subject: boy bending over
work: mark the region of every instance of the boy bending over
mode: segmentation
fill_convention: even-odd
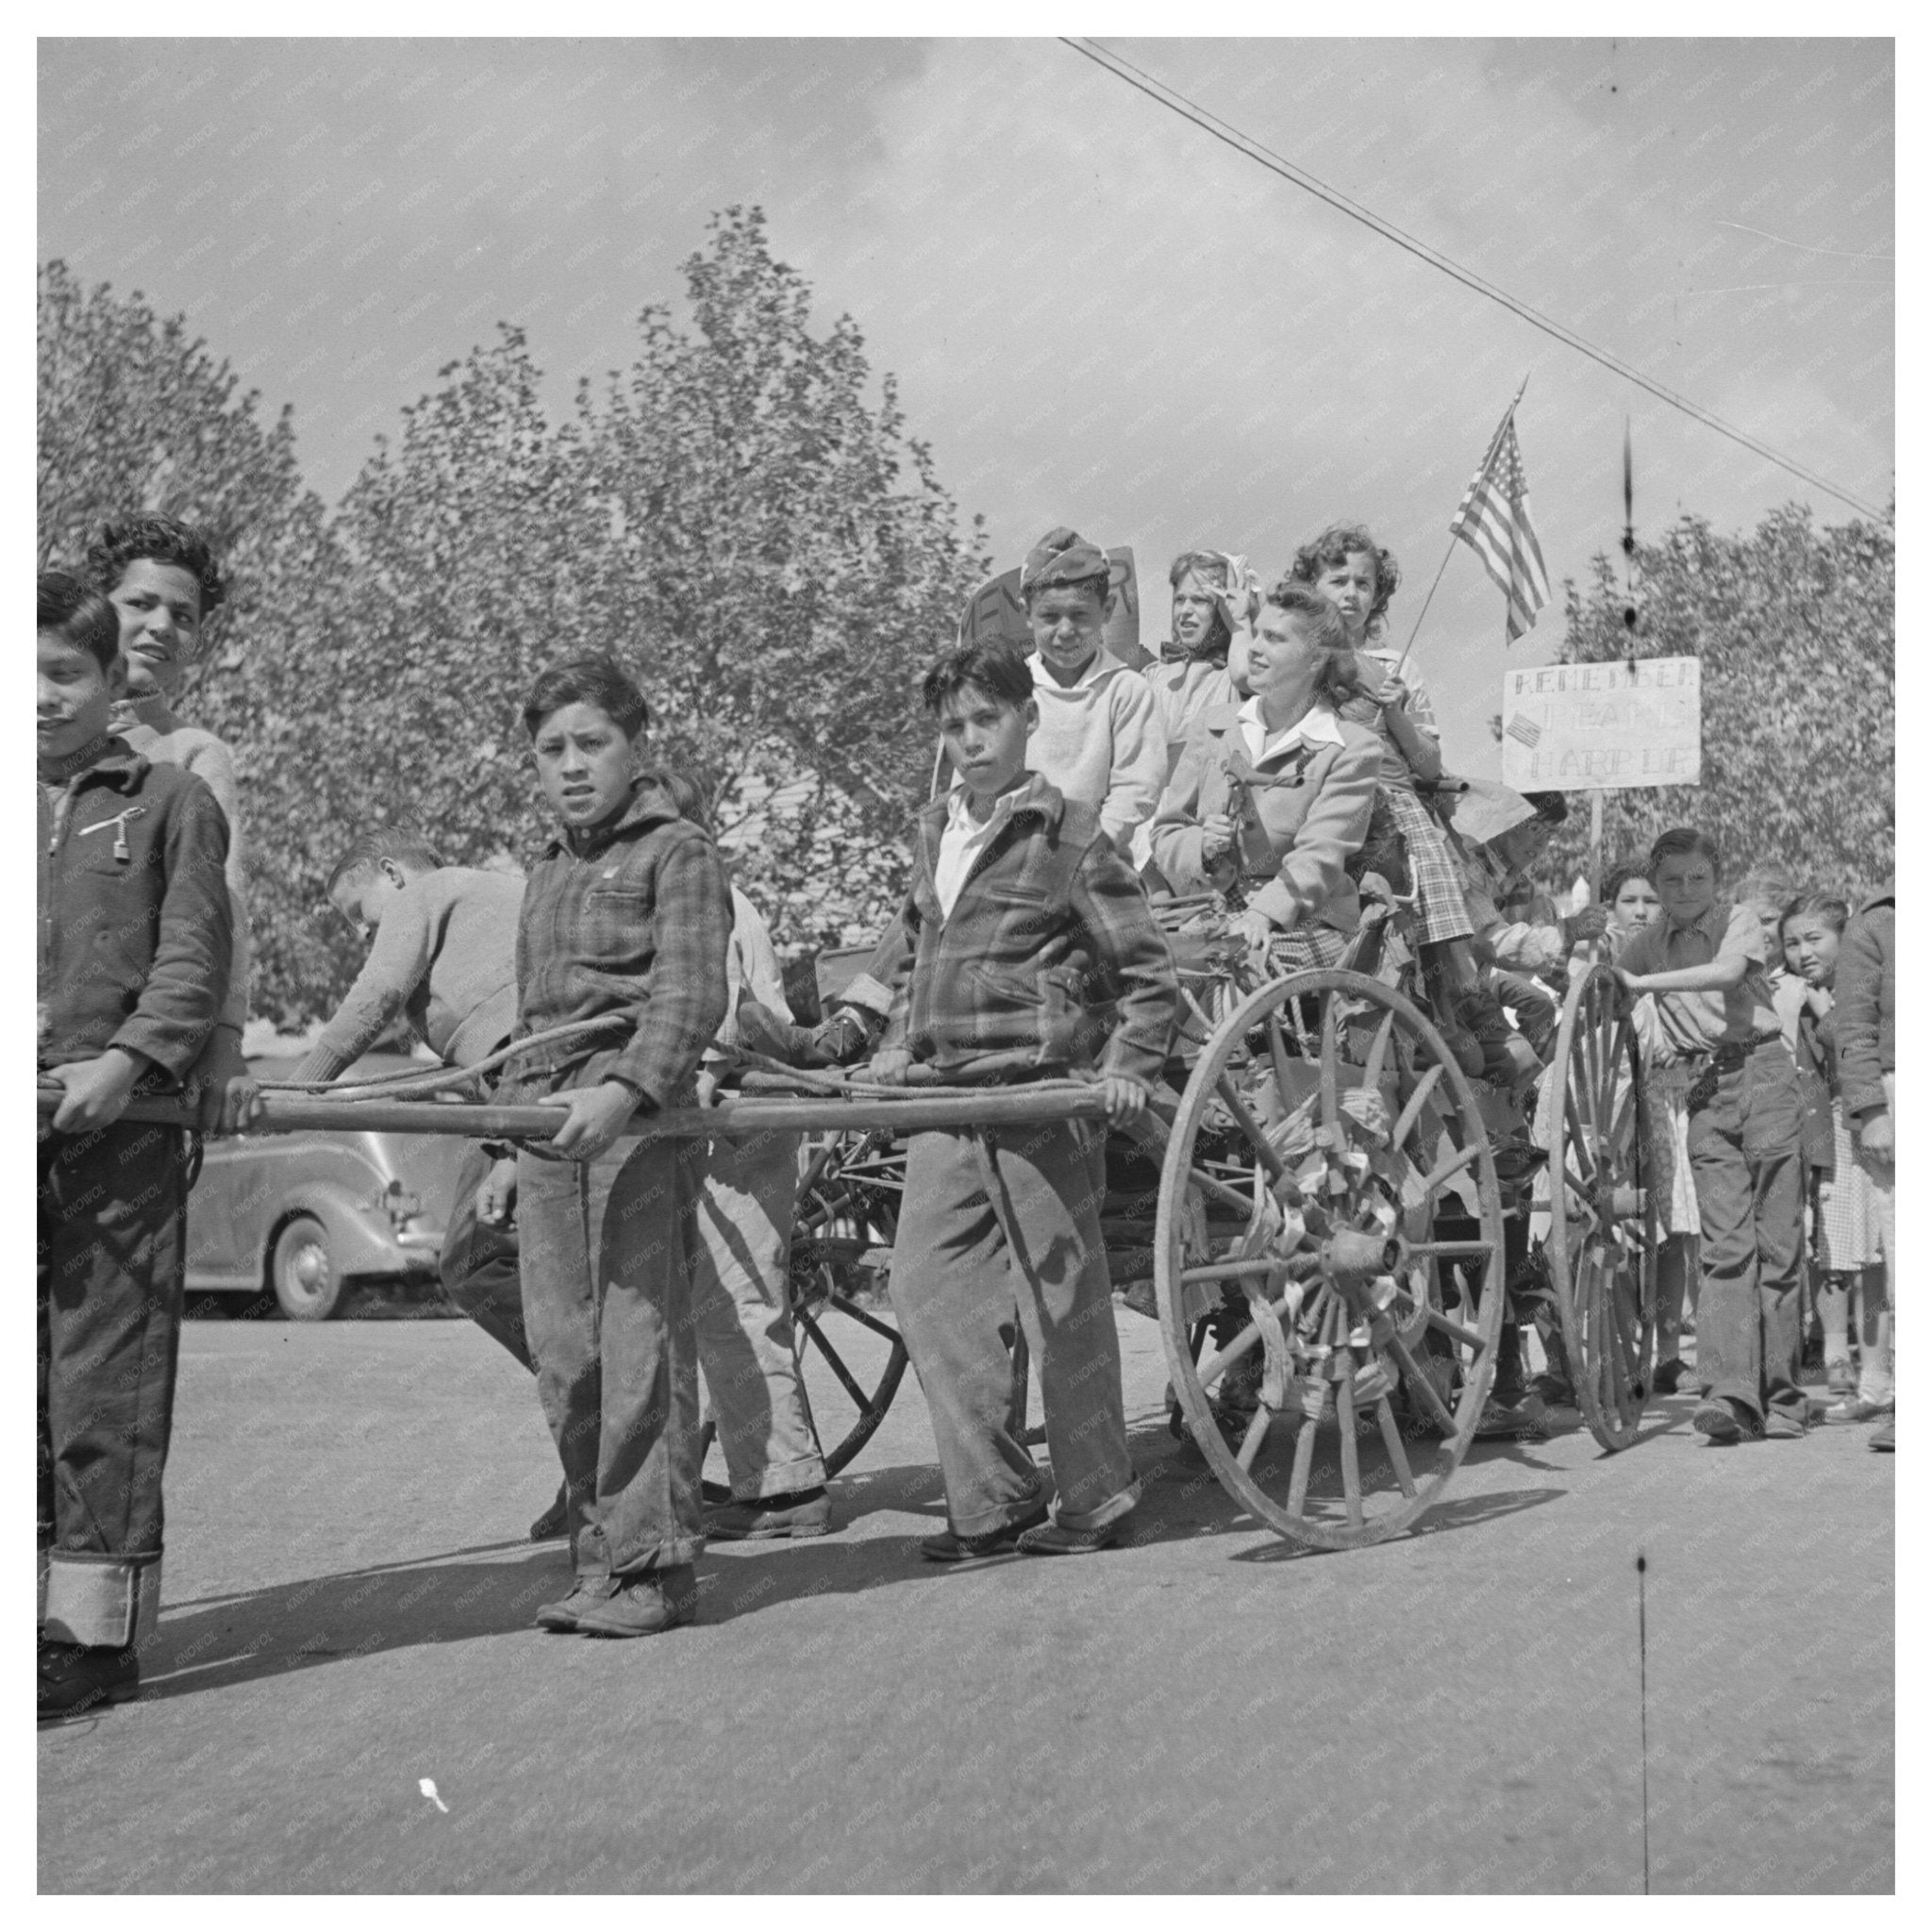
[[[1138,881],[1091,804],[1074,803],[1025,762],[1040,718],[1032,671],[1009,645],[963,644],[940,658],[923,684],[959,784],[918,816],[912,883],[898,918],[899,991],[872,1077],[898,1085],[915,1061],[949,1083],[1008,1082],[1075,1074],[1099,1081],[1116,1124],[1138,1117],[1165,1061],[1179,998],[1173,958]],[[927,1559],[953,1563],[1016,1548],[1026,1554],[1086,1554],[1114,1542],[1140,1492],[1128,1457],[1109,1277],[1100,1224],[1105,1147],[1098,1123],[1077,1122],[922,1131],[911,1138],[893,1270],[893,1302],[909,1356],[928,1400],[947,1497],[949,1530],[921,1545]],[[1048,1523],[1048,1484],[1008,1425],[1008,1332],[1016,1312],[1039,1374],[1058,1516]]]

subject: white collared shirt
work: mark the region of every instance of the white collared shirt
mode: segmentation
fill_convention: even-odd
[[[1344,742],[1336,713],[1327,704],[1317,701],[1300,721],[1269,740],[1262,718],[1260,697],[1250,698],[1242,705],[1237,715],[1250,761],[1257,764],[1295,744],[1341,744]]]
[[[943,917],[949,917],[974,865],[1009,812],[1015,791],[1003,793],[984,824],[974,819],[969,808],[970,791],[960,784],[949,793],[947,824],[941,840],[934,871],[935,889]]]

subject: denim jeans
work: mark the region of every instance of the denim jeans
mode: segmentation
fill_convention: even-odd
[[[1709,1102],[1691,1110],[1689,1124],[1690,1149],[1702,1226],[1697,1372],[1704,1393],[1738,1402],[1760,1420],[1771,1407],[1802,1417],[1806,1402],[1796,1383],[1803,1229],[1803,1178],[1799,1149],[1800,1091],[1794,1066],[1779,1041],[1760,1044],[1739,1068],[1720,1074]]]
[[[738,1139],[714,1138],[702,1151],[691,1296],[700,1363],[735,1499],[748,1500],[824,1485],[825,1471],[795,1358],[787,1295],[791,1234],[798,1177],[798,1134],[767,1132]]]
[[[47,1636],[78,1644],[125,1646],[147,1636],[158,1611],[163,1534],[162,1480],[171,1432],[183,1297],[186,1193],[183,1137],[178,1128],[123,1121],[88,1135],[50,1134],[38,1143],[38,1516],[46,1593],[42,1618]]]
[[[519,1215],[525,1325],[536,1367],[539,1397],[564,1465],[574,1557],[580,1575],[625,1574],[692,1561],[702,1549],[696,1351],[688,1294],[696,1189],[695,1156],[689,1142],[625,1141],[590,1163],[540,1157],[526,1149],[519,1158]]]
[[[442,1290],[456,1307],[528,1371],[536,1370],[526,1339],[522,1297],[518,1235],[515,1224],[499,1227],[480,1221],[475,1200],[493,1163],[481,1142],[467,1142],[457,1178],[450,1218],[438,1262]]]
[[[1094,1123],[1076,1122],[923,1132],[911,1138],[891,1274],[891,1297],[907,1349],[927,1400],[946,1492],[949,1523],[958,1535],[980,1535],[1030,1514],[1057,1486],[1059,1522],[1071,1528],[1098,1528],[1131,1510],[1139,1495],[1125,1440],[1120,1354],[1099,1214],[1105,1185],[1102,1133]],[[1010,1339],[1016,1314],[1041,1391],[1052,1486],[1008,1426]]]

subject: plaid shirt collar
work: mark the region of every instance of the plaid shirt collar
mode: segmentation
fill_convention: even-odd
[[[630,803],[617,815],[577,836],[565,831],[553,836],[544,846],[545,858],[566,854],[579,858],[594,857],[625,832],[678,818],[680,814],[667,791],[655,779],[640,778],[634,782]]]

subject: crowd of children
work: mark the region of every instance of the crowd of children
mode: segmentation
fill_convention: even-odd
[[[1264,594],[1241,557],[1197,549],[1174,563],[1174,641],[1146,675],[1105,647],[1114,591],[1105,552],[1062,527],[1028,553],[1021,587],[1034,651],[978,640],[942,653],[923,682],[953,782],[914,822],[911,883],[867,971],[813,1033],[792,1026],[769,932],[726,873],[694,782],[650,761],[645,696],[608,658],[556,664],[537,677],[522,713],[555,831],[527,877],[444,865],[427,837],[389,826],[346,839],[326,896],[371,944],[365,968],[297,1075],[329,1083],[400,1018],[446,1063],[561,1116],[547,1143],[468,1148],[441,1266],[450,1298],[530,1371],[562,1465],[561,1488],[531,1534],[569,1536],[574,1587],[536,1618],[549,1631],[639,1637],[691,1621],[706,1538],[823,1535],[831,1525],[824,1463],[798,1380],[786,1302],[796,1137],[662,1141],[625,1135],[632,1117],[706,1100],[738,1027],[802,1061],[861,1061],[873,1081],[988,1085],[1071,1077],[1096,1084],[1113,1125],[1142,1113],[1172,1050],[1180,994],[1158,899],[1208,894],[1273,969],[1334,964],[1358,925],[1365,863],[1414,906],[1430,1003],[1464,1065],[1528,1095],[1572,950],[1602,939],[1639,1008],[1660,1208],[1660,1389],[1697,1393],[1694,1427],[1714,1443],[1804,1433],[1811,1412],[1799,1382],[1807,1219],[1835,1420],[1889,1419],[1893,1074],[1890,896],[1862,906],[1755,877],[1724,898],[1715,843],[1682,828],[1607,882],[1604,907],[1560,919],[1518,891],[1562,803],[1514,798],[1494,838],[1458,839],[1427,691],[1382,636],[1400,572],[1366,529],[1333,525]],[[244,1128],[259,1104],[240,1052],[249,954],[233,758],[169,708],[223,579],[196,532],[152,514],[109,525],[79,575],[40,579],[40,1068],[60,1097],[40,1144],[40,1709],[57,1717],[131,1694],[158,1601],[189,1166],[183,1134],[122,1119],[137,1091],[188,1095],[204,1132]],[[1096,1552],[1119,1540],[1135,1506],[1101,1214],[1101,1125],[931,1128],[911,1136],[893,1305],[933,1422],[949,1525],[922,1547],[931,1561]],[[1009,1346],[1017,1325],[1041,1388],[1050,1471],[1036,1466],[1008,1412]],[[731,1493],[707,1508],[699,1474],[701,1368],[725,1456]]]

